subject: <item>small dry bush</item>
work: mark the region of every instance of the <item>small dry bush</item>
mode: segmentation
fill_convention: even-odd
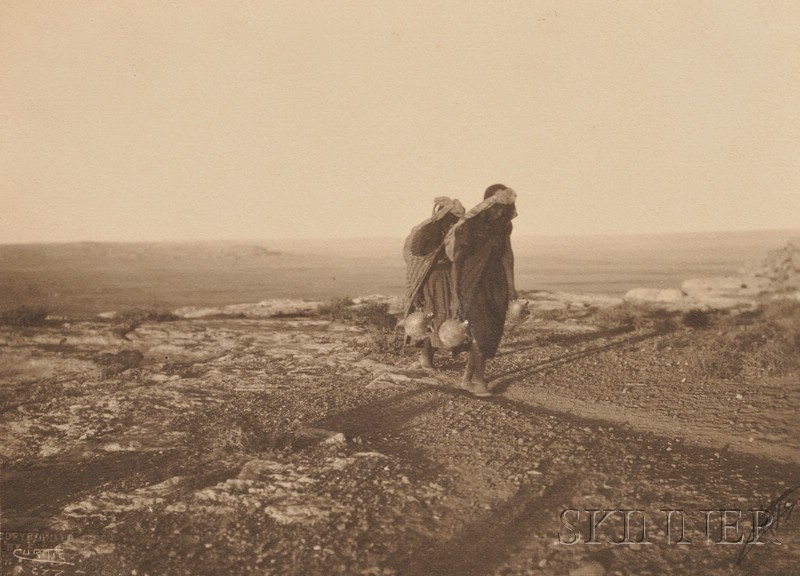
[[[169,312],[138,308],[125,311],[118,314],[114,317],[113,321],[116,326],[113,331],[117,336],[127,339],[128,334],[146,322],[164,322],[178,320],[178,316]]]
[[[366,327],[371,326],[393,330],[397,324],[397,320],[396,316],[388,312],[388,304],[375,302],[370,302],[353,308],[351,315],[353,322],[357,325]]]
[[[631,304],[627,303],[602,309],[595,315],[595,323],[601,328],[605,330],[625,329],[632,330],[636,329],[637,312]]]
[[[23,327],[39,326],[44,324],[48,314],[48,310],[40,306],[29,306],[23,305],[0,313],[0,326]]]
[[[373,352],[398,354],[402,352],[404,337],[397,329],[397,317],[388,312],[388,303],[368,303],[357,307],[353,311],[353,323],[363,328],[368,336],[368,349]]]
[[[129,322],[136,322],[140,323],[149,322],[162,322],[178,320],[179,316],[167,311],[161,311],[149,309],[141,309],[137,308],[135,309],[127,310],[116,315],[113,321],[122,323]]]
[[[568,309],[564,308],[557,308],[552,309],[548,309],[535,312],[535,318],[548,321],[560,321],[565,320],[569,317],[569,313]]]
[[[675,313],[658,308],[624,302],[620,305],[599,309],[594,317],[594,321],[601,329],[618,331],[625,330],[651,329],[663,332],[673,330],[675,326],[674,318]]]
[[[651,311],[645,316],[646,326],[659,332],[670,332],[676,329],[677,325],[675,319],[678,313],[660,309],[656,309]]]
[[[103,378],[109,378],[118,375],[127,370],[139,367],[144,358],[142,353],[137,350],[122,350],[115,354],[105,353],[100,355],[97,361],[103,368],[102,372]]]
[[[782,376],[800,368],[800,303],[788,301],[769,302],[754,313],[748,315],[746,324],[739,324],[740,318],[733,316],[720,317],[715,323],[720,330],[697,355],[696,364],[704,375],[728,379],[740,377]]]
[[[350,318],[350,309],[353,305],[352,299],[348,296],[343,297],[336,297],[331,299],[327,302],[320,305],[317,309],[317,314],[332,321],[344,322]]]
[[[682,321],[685,326],[698,329],[707,328],[711,323],[711,316],[709,312],[697,309],[692,309],[683,314]]]
[[[800,301],[796,300],[780,298],[770,301],[762,306],[763,314],[764,318],[768,321],[791,327],[800,328]]]
[[[404,338],[397,330],[397,317],[388,312],[388,303],[371,302],[355,305],[350,297],[340,297],[332,299],[319,307],[317,313],[321,316],[332,321],[345,322],[363,328],[368,338],[368,347],[370,351],[384,353],[401,353]]]

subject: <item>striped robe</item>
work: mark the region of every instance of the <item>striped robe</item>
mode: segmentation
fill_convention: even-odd
[[[416,236],[430,231],[425,228],[434,223],[432,219],[427,219],[412,229],[404,244],[403,255],[407,266],[405,290],[405,317],[414,311],[414,300],[421,300],[423,304],[423,311],[427,314],[433,314],[431,342],[434,347],[442,347],[441,343],[438,338],[438,328],[449,316],[450,301],[451,295],[450,263],[445,254],[443,237],[434,248],[423,254],[415,254],[413,248]]]

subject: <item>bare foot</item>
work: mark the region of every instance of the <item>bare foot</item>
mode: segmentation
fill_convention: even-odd
[[[482,380],[477,380],[469,381],[461,380],[460,387],[465,390],[478,397],[485,397],[492,396],[491,392],[488,388],[486,383]]]
[[[480,379],[473,379],[472,386],[472,391],[473,395],[480,397],[485,397],[493,395],[488,388],[487,384],[484,380]]]

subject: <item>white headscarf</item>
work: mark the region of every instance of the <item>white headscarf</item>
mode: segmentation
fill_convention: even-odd
[[[507,188],[496,192],[491,196],[475,206],[466,213],[461,220],[454,225],[448,232],[445,238],[445,250],[447,255],[450,260],[454,260],[455,254],[456,234],[460,227],[469,219],[474,217],[495,204],[513,205],[516,199],[516,194],[513,189]],[[510,218],[517,217],[516,209]]]
[[[517,196],[515,190],[508,188],[498,191],[472,208],[464,215],[464,219],[469,219],[479,214],[493,205],[497,204],[514,205]],[[511,218],[518,216],[515,210]]]
[[[441,219],[449,213],[453,214],[460,219],[465,215],[465,209],[459,200],[450,198],[445,196],[441,196],[434,199],[434,206],[432,216],[432,221],[437,221]]]

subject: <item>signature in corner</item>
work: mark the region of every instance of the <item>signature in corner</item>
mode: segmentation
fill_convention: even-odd
[[[772,500],[767,506],[760,510],[754,510],[754,519],[751,534],[743,543],[736,562],[738,566],[743,561],[756,544],[764,544],[764,536],[768,535],[775,538],[782,521],[785,522],[789,520],[795,507],[800,501],[800,484],[786,490],[780,495]],[[774,543],[781,544],[776,539]]]
[[[66,565],[74,565],[74,563],[67,561],[63,550],[58,548],[42,549],[24,549],[18,548],[13,551],[13,556],[21,560],[39,563]]]

